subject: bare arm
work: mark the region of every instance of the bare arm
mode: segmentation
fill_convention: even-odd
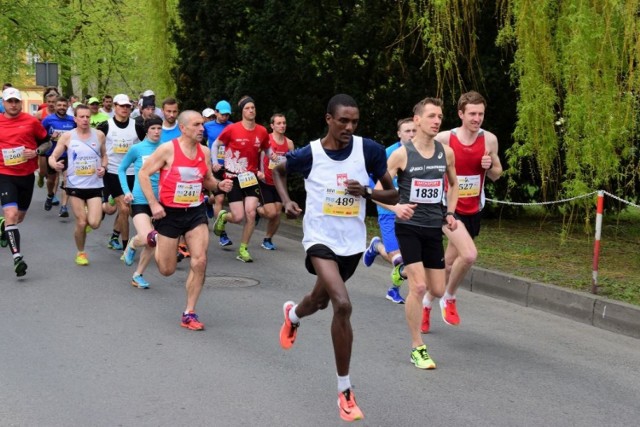
[[[447,161],[446,173],[449,186],[447,193],[447,207],[449,212],[455,212],[457,204],[459,192],[459,187],[455,167],[455,155],[452,149],[448,146],[443,146],[446,155]],[[453,231],[457,228],[457,221],[453,215],[446,215],[445,220],[447,223],[446,227]]]
[[[260,180],[264,181],[265,176],[264,173],[264,168],[263,157],[261,156],[265,156],[269,158],[272,158],[273,151],[270,147],[265,150],[262,150],[259,162],[259,166],[257,174],[257,178]]]
[[[485,144],[486,152],[482,159],[482,166],[486,171],[486,175],[493,181],[499,179],[503,171],[503,170],[498,153],[498,144],[497,137],[493,134],[489,132],[485,132]]]
[[[444,145],[448,145],[451,133],[451,132],[452,131],[448,130],[447,131],[443,131],[438,133],[434,139]]]
[[[285,160],[273,169],[273,178],[276,189],[282,201],[287,217],[292,218],[298,217],[302,212],[302,210],[297,203],[291,200],[288,191],[286,169],[286,160]]]
[[[397,176],[398,172],[406,167],[407,159],[407,153],[405,147],[400,147],[392,153],[387,162],[387,167],[388,173],[391,179]],[[384,207],[395,213],[398,218],[405,220],[410,219],[413,215],[418,204],[409,203],[402,204],[398,203],[393,205],[387,204],[380,204]],[[378,183],[377,186],[382,184]]]
[[[64,163],[57,161],[67,149],[68,145],[70,141],[70,134],[71,133],[67,132],[60,137],[56,146],[51,154],[48,159],[49,166],[59,172],[64,169]]]
[[[207,172],[204,178],[203,185],[206,189],[211,190],[218,190],[226,192],[230,191],[232,186],[232,181],[228,179],[223,180],[219,181],[213,176],[212,169],[212,163],[210,153],[208,147],[202,147],[203,151],[205,154],[205,159],[207,166]]]
[[[105,142],[106,138],[104,133],[98,130],[96,132],[100,145],[101,167],[97,171],[98,177],[102,177],[107,173],[108,160]]]

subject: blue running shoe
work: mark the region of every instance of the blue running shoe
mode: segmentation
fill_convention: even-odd
[[[222,232],[220,236],[219,243],[221,247],[229,246],[233,244],[231,240],[229,238],[226,232]]]
[[[49,211],[52,209],[53,203],[53,197],[51,197],[47,196],[47,197],[44,204],[44,209],[45,211]]]
[[[128,244],[124,251],[124,252],[121,258],[127,266],[131,266],[134,262],[135,255],[136,253],[136,249],[132,247]]]
[[[276,246],[271,242],[271,239],[264,239],[261,245],[262,247],[263,248],[267,250],[276,250]]]
[[[393,286],[389,288],[387,293],[386,298],[387,299],[396,304],[404,304],[405,302],[404,298],[400,295],[399,288],[395,286]]]
[[[60,205],[60,201],[54,193],[54,196],[53,196],[51,204],[54,206],[56,206]]]
[[[368,247],[363,256],[363,261],[364,265],[368,267],[371,266],[375,259],[379,253],[376,247],[381,241],[380,237],[376,236],[372,238],[372,239]]]
[[[210,219],[213,219],[214,215],[214,211],[213,207],[214,206],[209,203],[209,196],[204,196],[204,205],[205,203],[207,217]]]
[[[149,282],[144,279],[142,275],[134,275],[132,278],[131,285],[138,288],[143,289],[148,289],[150,285]]]
[[[111,237],[108,243],[108,247],[109,249],[118,250],[122,250],[123,248],[122,243],[120,243],[117,237]]]

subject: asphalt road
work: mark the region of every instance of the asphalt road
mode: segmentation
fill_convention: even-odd
[[[187,264],[184,260],[173,277],[162,277],[153,265],[145,276],[152,284],[148,291],[129,286],[132,269],[119,261],[119,254],[106,248],[113,218],[88,236],[89,267],[74,265],[73,220],[57,218],[57,209],[43,212],[44,192],[38,188],[25,223],[20,227],[24,257],[30,268],[24,278],[16,279],[8,249],[0,251],[0,426],[327,426],[343,424],[337,413],[335,368],[329,332],[331,309],[303,319],[294,349],[281,351],[278,340],[284,300],[299,300],[311,287],[315,279],[304,270],[301,242],[276,235],[277,251],[269,252],[258,247],[264,233],[257,231],[250,249],[255,262],[247,265],[234,259],[241,228],[229,226],[234,250],[222,250],[212,234],[206,285],[198,306],[198,315],[208,328],[202,332],[187,331],[179,326]],[[439,366],[433,371],[419,371],[409,362],[410,344],[402,307],[385,300],[389,268],[376,263],[370,268],[360,267],[348,284],[353,305],[354,346],[350,376],[367,426],[586,426],[637,425],[640,414],[640,341],[553,315],[462,290],[457,300],[462,320],[460,327],[446,326],[438,315],[432,317],[432,331],[426,338],[430,353]]]

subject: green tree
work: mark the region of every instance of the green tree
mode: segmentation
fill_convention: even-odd
[[[171,72],[175,57],[175,47],[167,35],[169,26],[175,25],[176,0],[102,0],[55,0],[9,1],[1,0],[0,7],[3,12],[0,18],[0,50],[4,53],[0,58],[0,75],[6,80],[15,80],[28,65],[23,62],[27,52],[36,55],[43,60],[59,63],[61,68],[61,85],[65,93],[76,92],[99,94],[110,92],[137,92],[152,87],[161,95],[172,95],[175,91],[175,83]]]

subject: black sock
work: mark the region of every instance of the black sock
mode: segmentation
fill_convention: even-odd
[[[119,239],[120,233],[120,232],[114,229],[112,234],[111,239]]]
[[[20,233],[16,225],[6,225],[5,230],[9,244],[10,250],[13,255],[20,254]]]

